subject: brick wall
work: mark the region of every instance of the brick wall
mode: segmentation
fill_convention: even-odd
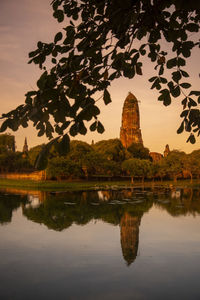
[[[34,171],[36,172],[26,173],[5,173],[0,174],[0,178],[13,179],[24,179],[40,181],[41,180],[45,180],[46,178],[46,172],[44,171]]]

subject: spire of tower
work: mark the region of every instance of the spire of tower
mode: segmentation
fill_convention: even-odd
[[[23,152],[26,153],[28,152],[28,148],[27,139],[25,136],[24,146],[23,147]]]

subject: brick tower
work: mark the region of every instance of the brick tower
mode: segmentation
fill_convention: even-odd
[[[141,132],[140,127],[140,122],[139,109],[138,102],[136,98],[130,91],[124,103],[122,115],[122,125],[120,131],[120,139],[124,147],[127,148],[133,143],[138,143],[143,144]]]

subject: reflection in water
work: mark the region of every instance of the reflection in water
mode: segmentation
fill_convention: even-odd
[[[12,218],[13,211],[17,210],[20,206],[22,203],[26,203],[27,201],[27,196],[19,193],[20,194],[13,194],[12,196],[9,194],[7,194],[7,190],[3,190],[5,191],[2,193],[0,193],[0,224],[2,224],[3,225],[8,223],[11,222]]]
[[[50,229],[61,231],[69,227],[73,224],[84,225],[93,220],[100,220],[120,227],[121,245],[123,257],[128,267],[136,259],[139,241],[139,228],[143,214],[149,210],[153,204],[157,207],[166,210],[171,216],[177,216],[190,214],[194,216],[200,213],[200,190],[184,189],[169,189],[159,188],[140,190],[142,189],[135,189],[80,192],[48,192],[32,191],[10,190],[12,189],[3,190],[0,194],[0,223],[3,225],[11,221],[12,217],[12,212],[21,206],[23,214],[28,219],[41,224],[43,223]]]
[[[139,239],[139,227],[141,219],[141,217],[131,216],[129,213],[125,212],[121,219],[120,223],[121,243],[122,253],[124,258],[127,263],[128,266],[134,261],[137,255]]]

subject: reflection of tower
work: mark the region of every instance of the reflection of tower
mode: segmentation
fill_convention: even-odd
[[[120,131],[120,139],[124,147],[127,148],[133,143],[138,143],[143,144],[141,132],[140,127],[140,122],[139,109],[138,102],[135,96],[131,93],[129,93],[124,103],[122,115],[122,125]]]
[[[25,140],[23,148],[23,153],[28,153],[28,149],[27,138],[25,138]]]
[[[127,212],[125,212],[120,222],[121,240],[122,254],[127,263],[127,265],[130,265],[135,259],[137,255],[139,240],[139,227],[141,219],[141,217],[136,216],[132,216]]]
[[[164,157],[167,157],[170,152],[169,145],[167,144],[164,151]]]

